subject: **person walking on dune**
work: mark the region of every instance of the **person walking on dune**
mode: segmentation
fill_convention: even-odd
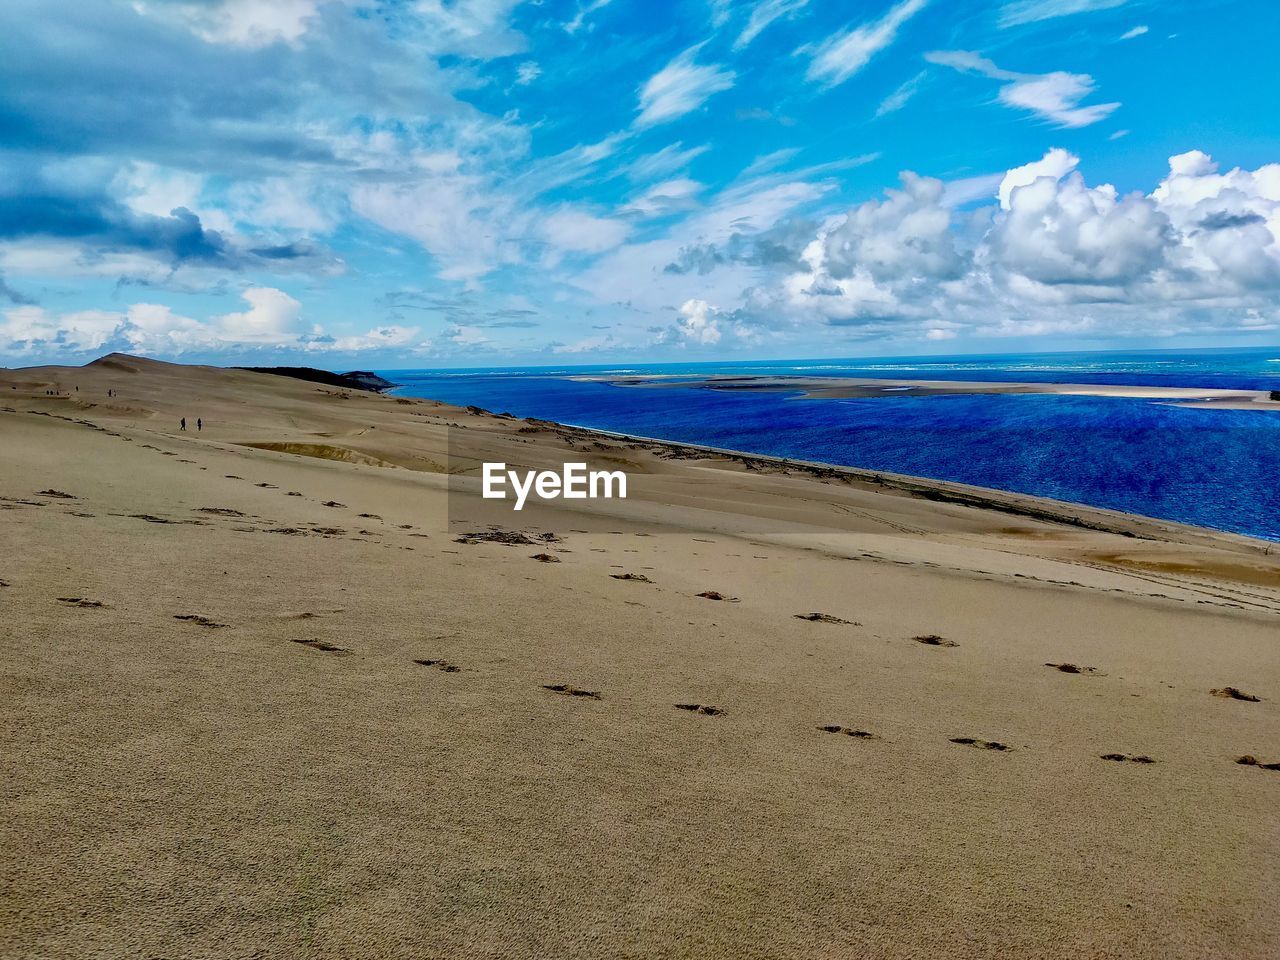
[[[186,420],[184,416],[180,422],[180,431],[186,431],[187,427],[186,426]]]
[[[202,419],[197,417],[197,430],[198,432],[202,431]]]

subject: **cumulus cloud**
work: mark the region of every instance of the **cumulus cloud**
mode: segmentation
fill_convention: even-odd
[[[721,327],[723,319],[720,311],[706,301],[699,299],[689,299],[679,307],[679,317],[675,324],[660,332],[655,340],[659,343],[671,343],[683,346],[692,345],[710,346],[720,342],[723,334]]]
[[[283,291],[268,287],[249,287],[241,293],[247,307],[244,311],[227,313],[200,320],[180,314],[167,305],[144,302],[135,303],[122,310],[92,310],[55,313],[36,305],[20,306],[4,311],[0,320],[0,351],[20,356],[35,353],[71,360],[115,350],[176,357],[210,351],[244,355],[286,349],[302,352],[352,353],[378,349],[416,347],[421,337],[417,328],[385,324],[361,334],[330,336],[321,327],[304,324],[301,303]]]
[[[1103,120],[1122,105],[1118,102],[1082,105],[1082,101],[1093,94],[1096,84],[1091,76],[1058,71],[1045,74],[1025,74],[1002,69],[992,61],[972,51],[933,51],[925,55],[926,60],[964,72],[977,73],[991,79],[1006,81],[998,93],[999,100],[1007,106],[1026,110],[1060,127],[1069,128],[1084,127]]]
[[[1213,330],[1269,330],[1280,318],[1274,299],[1280,288],[1280,164],[1222,173],[1210,157],[1196,151],[1171,158],[1169,174],[1149,193],[1122,194],[1109,184],[1089,185],[1079,168],[1078,157],[1055,148],[1039,159],[1010,170],[997,180],[985,178],[991,204],[962,215],[949,202],[947,184],[904,172],[901,187],[825,221],[804,240],[793,236],[789,245],[804,244],[800,256],[771,282],[746,288],[728,312],[697,314],[701,321],[774,328],[780,323],[835,326],[859,336],[901,335],[913,329],[921,339],[949,339],[963,334],[992,337],[1102,332],[1191,330],[1211,322]],[[733,262],[730,244],[686,250],[686,266],[711,273]]]
[[[694,61],[699,48],[695,46],[681,53],[644,84],[639,90],[637,126],[646,127],[671,121],[695,110],[714,94],[731,89],[736,74],[717,65],[699,65]]]
[[[811,58],[807,73],[808,79],[829,88],[843,83],[866,66],[875,55],[893,43],[901,26],[925,8],[930,0],[901,0],[880,19],[839,32],[821,43],[804,47],[799,52],[807,53]]]

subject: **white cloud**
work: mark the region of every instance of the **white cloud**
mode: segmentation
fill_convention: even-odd
[[[580,209],[569,206],[563,206],[540,218],[541,232],[557,251],[564,251],[597,254],[616,248],[624,241],[629,231],[627,224],[615,219],[599,217]]]
[[[1008,106],[1027,110],[1061,127],[1072,128],[1087,126],[1104,119],[1122,105],[1118,102],[1081,106],[1081,102],[1094,92],[1095,82],[1091,76],[1058,71],[1045,74],[1024,74],[1002,69],[989,59],[971,51],[933,51],[924,56],[927,61],[965,72],[978,73],[991,79],[1007,81],[998,94],[1000,101]]]
[[[1111,184],[1088,185],[1073,154],[1055,148],[1038,160],[1007,171],[1002,177],[975,178],[998,203],[963,214],[950,205],[950,186],[904,173],[903,187],[828,220],[811,233],[795,267],[740,288],[737,296],[721,289],[714,302],[733,305],[707,317],[748,327],[836,327],[846,336],[939,339],[1049,335],[1096,336],[1160,332],[1254,332],[1273,329],[1280,319],[1280,163],[1222,173],[1208,156],[1196,151],[1171,158],[1169,175],[1150,193],[1121,195]],[[709,289],[727,257],[703,253],[713,273],[697,278]]]
[[[874,115],[878,118],[893,113],[901,109],[916,95],[927,76],[927,71],[920,71],[889,94],[880,104]]]
[[[1016,188],[1028,185],[1043,177],[1048,177],[1056,182],[1077,168],[1079,161],[1078,157],[1061,148],[1052,148],[1040,159],[1008,170],[1000,181],[997,194],[1002,210],[1009,210],[1011,194]]]
[[[1133,39],[1144,35],[1150,31],[1147,25],[1139,25],[1132,28],[1121,35],[1120,40],[1126,40]]]
[[[244,312],[224,314],[214,319],[222,339],[239,343],[280,344],[295,342],[303,331],[300,326],[302,304],[283,291],[268,287],[251,287],[242,292],[241,296],[250,306]]]
[[[843,223],[826,234],[823,260],[830,275],[837,278],[849,277],[861,269],[876,281],[894,280],[906,277],[949,278],[962,268],[950,228],[951,212],[942,204],[944,184],[937,179],[920,177],[908,172],[902,175],[902,189],[886,191],[886,200],[869,200],[849,212]]]
[[[1088,75],[1059,72],[1019,80],[1002,88],[999,94],[1001,101],[1011,106],[1027,109],[1065,128],[1073,128],[1087,126],[1104,119],[1121,105],[1116,102],[1079,107],[1080,101],[1091,95],[1095,86],[1093,79]]]
[[[516,81],[517,85],[525,86],[530,84],[537,80],[543,72],[537,62],[533,61],[525,61],[518,66],[517,70]]]
[[[694,59],[700,47],[693,47],[683,52],[645,83],[639,92],[637,126],[644,127],[671,121],[696,109],[714,94],[732,88],[736,74],[717,65],[697,65]]]
[[[1111,9],[1124,5],[1128,0],[1015,0],[1001,7],[999,18],[999,26],[1006,27],[1022,25],[1073,14]]]
[[[676,178],[655,184],[629,202],[623,209],[623,213],[633,213],[642,217],[650,217],[663,216],[693,208],[695,199],[703,188],[703,184],[688,178]]]
[[[436,55],[454,54],[489,60],[521,53],[527,48],[527,39],[510,25],[510,17],[520,0],[416,0],[412,7],[420,22],[422,41],[428,51]]]
[[[688,344],[707,346],[718,344],[722,338],[721,321],[721,312],[703,299],[689,299],[679,307],[679,317],[675,324],[660,334],[657,339],[659,343],[675,343],[683,346]]]
[[[652,154],[641,156],[627,166],[626,173],[633,181],[644,182],[655,178],[666,177],[686,169],[692,161],[710,149],[706,144],[684,149],[682,142],[678,141]]]
[[[582,27],[590,14],[608,5],[612,0],[589,0],[591,1],[581,5],[573,18],[564,24],[565,33],[574,34]]]
[[[29,353],[41,348],[72,352],[91,351],[110,340],[125,317],[118,312],[91,310],[74,312],[55,317],[49,314],[45,308],[34,305],[25,305],[6,310],[0,326],[0,350],[15,354]]]
[[[838,33],[819,44],[807,46],[798,51],[807,53],[812,57],[807,72],[807,78],[829,88],[841,84],[863,68],[878,52],[892,44],[900,27],[924,8],[930,0],[901,0],[880,19]]]
[[[809,0],[759,0],[752,9],[747,21],[732,45],[733,51],[739,51],[747,47],[765,29],[776,20],[782,17],[791,15],[807,6]]]
[[[269,4],[258,0],[223,0],[211,3],[186,3],[168,4],[160,2],[136,3],[135,8],[147,14],[177,15],[197,34],[209,42],[253,48],[260,48],[279,42],[294,44],[306,33],[310,22],[316,15],[320,0],[273,0]]]

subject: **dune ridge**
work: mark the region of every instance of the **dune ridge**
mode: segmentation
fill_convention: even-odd
[[[1280,793],[1280,560],[1266,541],[989,491],[623,437],[272,376],[114,355],[86,367],[0,370],[0,943],[6,956],[543,957],[1272,957],[1280,950],[1280,834],[1274,812]],[[522,513],[478,495],[480,463],[549,470],[568,460],[628,464],[629,500],[530,502]]]

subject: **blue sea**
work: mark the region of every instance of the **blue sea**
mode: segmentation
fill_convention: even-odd
[[[799,393],[739,393],[690,388],[646,389],[570,379],[594,376],[660,377],[672,383],[715,375],[772,375],[1115,384],[1280,390],[1280,346],[1273,349],[1072,353],[754,362],[381,371],[401,386],[393,392],[630,434],[952,481],[1036,495],[1280,540],[1280,411],[1187,408],[1145,399],[1041,395],[896,397],[857,399],[800,399]]]

